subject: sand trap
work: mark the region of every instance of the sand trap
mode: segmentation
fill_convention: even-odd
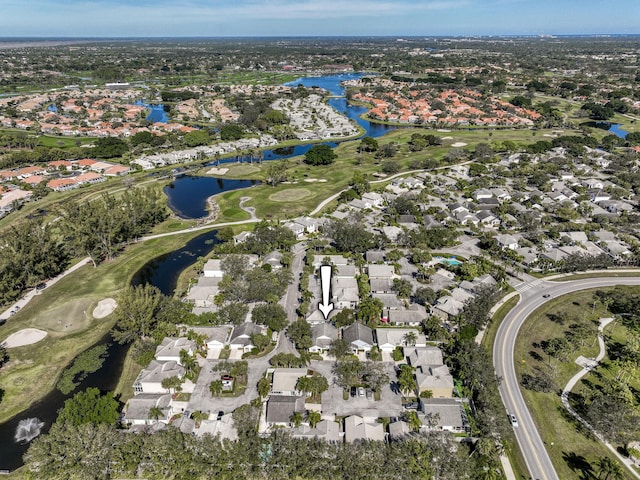
[[[447,133],[451,132],[451,130],[445,129],[437,129],[437,132]]]
[[[441,140],[451,140],[454,138],[450,136],[446,136],[441,138],[443,139]]]
[[[106,298],[108,299],[101,300],[96,307],[93,312],[93,317],[97,319],[103,318],[107,316],[113,312],[117,305],[116,301],[112,298]]]
[[[451,145],[451,146],[455,148],[457,148],[467,146],[467,143],[461,142],[457,142]]]
[[[327,182],[327,180],[326,179],[308,178],[303,181],[310,183],[319,182]]]
[[[33,328],[27,328],[14,333],[9,336],[2,344],[7,348],[14,348],[27,345],[33,344],[39,342],[47,336],[47,332],[45,331]]]
[[[227,168],[221,168],[213,167],[215,168],[211,168],[207,173],[207,174],[214,175],[224,175],[230,170]]]

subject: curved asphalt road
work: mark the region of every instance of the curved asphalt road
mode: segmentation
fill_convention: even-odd
[[[516,337],[520,328],[529,316],[542,305],[555,297],[586,289],[606,287],[618,285],[640,285],[640,277],[601,277],[562,282],[543,281],[537,280],[520,288],[521,301],[505,316],[498,330],[493,350],[493,360],[496,373],[502,380],[499,390],[506,410],[517,417],[519,426],[514,428],[515,435],[532,479],[547,480],[555,480],[559,479],[522,396],[514,364],[514,353]],[[551,298],[544,298],[543,294],[550,294]]]

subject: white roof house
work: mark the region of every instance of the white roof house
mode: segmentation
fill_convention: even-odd
[[[347,417],[344,421],[345,441],[352,444],[354,441],[363,440],[384,441],[385,437],[384,427],[381,423],[365,421],[362,417],[355,415]]]

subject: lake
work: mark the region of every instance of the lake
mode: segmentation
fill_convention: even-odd
[[[180,217],[188,219],[192,219],[206,217],[208,214],[206,207],[207,200],[210,196],[224,192],[250,187],[259,183],[257,180],[238,180],[186,175],[177,178],[170,184],[164,187],[163,191],[167,195],[169,207]]]

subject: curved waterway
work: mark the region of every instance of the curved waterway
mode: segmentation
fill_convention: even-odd
[[[16,431],[21,420],[36,418],[44,424],[40,430],[40,434],[47,433],[57,416],[58,410],[63,407],[64,401],[78,392],[94,386],[104,392],[113,391],[117,385],[129,345],[120,345],[112,340],[108,333],[95,345],[109,344],[107,352],[108,356],[100,369],[88,375],[72,393],[64,395],[56,388],[35,404],[6,422],[0,425],[0,470],[14,470],[23,465],[22,456],[28,448],[29,443],[20,443],[15,440]],[[184,247],[150,261],[135,274],[132,280],[133,285],[149,283],[157,287],[166,295],[173,295],[179,275],[185,269],[197,261],[198,257],[207,255],[218,241],[215,236],[217,232],[213,230],[200,235],[189,241]]]

